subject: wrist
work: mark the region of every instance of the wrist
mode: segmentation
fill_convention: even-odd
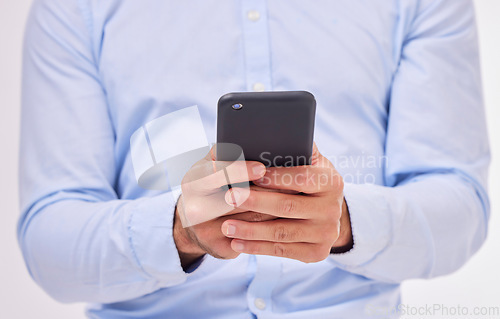
[[[193,238],[189,234],[187,229],[183,227],[181,222],[179,216],[178,208],[176,206],[173,228],[173,234],[174,240],[179,256],[182,266],[184,270],[186,269],[198,259],[204,255],[205,253],[195,242]]]
[[[342,211],[340,221],[340,232],[339,237],[332,247],[331,253],[344,253],[352,249],[354,244],[353,240],[348,207],[344,198],[342,207]]]

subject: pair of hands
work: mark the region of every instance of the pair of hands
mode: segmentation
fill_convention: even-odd
[[[307,166],[265,168],[261,162],[237,161],[226,167],[226,171],[215,171],[215,158],[212,152],[199,162],[193,166],[192,170],[213,170],[204,177],[194,181],[182,182],[183,193],[176,210],[174,224],[174,238],[183,268],[187,267],[197,259],[207,253],[217,258],[228,259],[236,258],[240,253],[286,257],[309,263],[324,260],[332,252],[348,251],[353,244],[348,211],[343,195],[343,180],[334,167],[314,146],[312,161],[311,165]],[[254,185],[249,188],[234,187],[228,190],[220,189],[227,184],[227,176],[231,176],[232,184],[251,180]],[[210,219],[187,227],[185,220],[187,216],[204,216],[205,220]],[[221,208],[225,209],[225,213],[217,215]]]

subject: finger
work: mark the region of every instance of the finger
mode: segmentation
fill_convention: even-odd
[[[234,207],[227,204],[224,198],[225,192],[228,188],[225,184],[246,181],[260,177],[264,174],[265,168],[261,163],[255,162],[243,162],[245,161],[234,162],[224,167],[224,170],[220,170],[213,173],[210,172],[209,164],[214,163],[220,164],[222,162],[209,162],[205,161],[200,163],[192,168],[184,179],[182,186],[182,216],[181,220],[184,227],[188,227],[214,219],[224,215],[234,213]],[[184,182],[190,179],[195,179],[191,182]],[[208,176],[196,179],[207,174]]]
[[[274,220],[278,218],[275,216],[270,215],[256,212],[248,211],[237,208],[232,212],[222,217],[225,220],[239,220],[249,222],[262,222],[270,220]]]
[[[256,185],[267,188],[289,190],[310,194],[334,190],[343,190],[343,182],[342,178],[336,170],[332,168],[319,167],[315,166],[296,166],[294,167],[274,167],[268,168],[266,174],[260,179],[253,181]]]
[[[184,178],[182,183],[183,189],[187,189],[195,191],[211,191],[226,185],[251,181],[261,178],[265,173],[265,167],[262,163],[254,161],[241,161],[227,162],[217,161],[219,162],[202,160],[194,165],[188,172]]]
[[[290,243],[291,242],[300,242],[319,243],[323,241],[323,236],[319,227],[311,227],[310,224],[302,220],[279,219],[263,222],[248,222],[230,219],[224,222],[221,227],[222,231],[227,237],[239,239],[263,241],[282,242]],[[332,229],[332,233],[336,232]]]
[[[242,188],[233,188],[226,192],[225,199],[227,204],[242,209],[271,215],[282,218],[307,219],[314,217],[315,212],[321,211],[318,206],[322,202],[315,198],[309,197],[302,195],[293,195],[276,192],[267,192],[253,191]]]
[[[248,241],[236,239],[233,239],[231,243],[231,248],[237,252],[256,255],[265,255],[289,258],[299,260],[308,263],[321,261],[325,259],[329,256],[329,249],[324,249],[319,244],[305,243],[282,243],[262,241]]]
[[[255,185],[251,185],[250,188],[251,190],[269,192],[275,192],[291,194],[299,194],[300,192],[295,191],[291,190],[287,190],[277,189],[267,188]]]
[[[224,192],[221,191],[216,193],[204,196],[187,196],[183,193],[178,202],[178,210],[180,219],[183,227],[190,227],[211,220],[218,218],[243,220],[255,222],[276,219],[276,216],[269,215],[234,207],[227,204],[224,198]]]

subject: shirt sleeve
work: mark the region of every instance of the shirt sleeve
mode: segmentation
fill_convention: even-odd
[[[486,238],[489,213],[489,203],[486,191],[487,173],[490,157],[482,95],[478,48],[473,4],[468,0],[419,1],[411,21],[407,23],[398,69],[394,76],[389,109],[386,146],[385,186],[346,184],[345,195],[351,218],[354,246],[350,252],[330,256],[331,260],[340,267],[363,276],[389,282],[398,282],[412,278],[427,278],[451,273],[461,267],[480,247]]]
[[[105,93],[100,81],[88,29],[87,16],[76,1],[34,0],[26,28],[23,63],[22,122],[20,164],[21,215],[18,227],[18,238],[29,272],[37,283],[55,299],[65,302],[79,301],[107,303],[135,298],[185,281],[187,275],[182,269],[172,234],[173,217],[177,198],[169,192],[153,197],[136,200],[120,200],[114,188],[118,170],[115,152],[115,133],[109,116]]]

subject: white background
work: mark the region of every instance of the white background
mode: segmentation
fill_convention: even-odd
[[[52,300],[31,280],[26,270],[19,251],[15,234],[18,213],[17,190],[17,163],[20,99],[21,53],[22,33],[30,2],[29,0],[0,0],[0,170],[0,310],[0,318],[84,318],[82,304],[63,305]],[[449,276],[428,281],[421,280],[408,282],[403,285],[403,303],[413,307],[424,305],[442,304],[447,307],[466,306],[493,306],[500,307],[500,215],[500,161],[497,157],[500,152],[500,0],[475,0],[479,27],[485,97],[493,158],[490,177],[490,193],[492,205],[492,213],[489,238],[478,254],[461,270]]]

